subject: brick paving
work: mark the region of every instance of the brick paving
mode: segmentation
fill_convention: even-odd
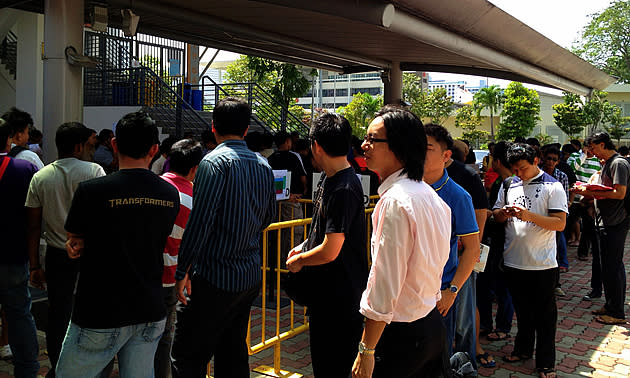
[[[590,302],[582,301],[582,297],[590,291],[591,263],[579,261],[576,255],[576,248],[569,248],[570,271],[561,275],[562,286],[567,295],[558,299],[558,326],[556,338],[556,368],[559,376],[568,377],[630,377],[630,325],[608,326],[597,323],[590,311],[603,306],[603,298]],[[526,377],[535,375],[534,361],[530,360],[522,363],[510,364],[503,362],[501,358],[512,351],[516,324],[515,320],[512,335],[506,340],[491,342],[482,337],[482,345],[497,360],[497,366],[491,369],[481,368],[478,375],[486,377]],[[281,348],[281,368],[287,371],[300,374],[306,377],[313,377],[308,344],[308,331],[282,342]],[[273,347],[250,356],[251,377],[261,378],[267,376],[252,371],[261,365],[273,366],[274,352]],[[260,308],[252,307],[252,346],[260,341],[262,325],[262,314]],[[38,331],[41,353],[39,358],[41,365],[40,374],[44,377],[50,366],[44,351],[45,341],[43,332]],[[276,315],[274,310],[268,309],[266,315],[266,338],[276,335]],[[290,322],[290,309],[287,305],[280,310],[280,332],[288,331]],[[12,377],[13,366],[7,361],[0,361],[0,378]],[[297,327],[301,324],[303,309],[296,305],[294,312]],[[624,261],[626,268],[630,273],[630,254],[626,254]],[[626,243],[626,250],[630,249],[630,238]],[[630,301],[630,292],[625,298]]]

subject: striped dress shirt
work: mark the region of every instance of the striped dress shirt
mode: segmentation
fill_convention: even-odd
[[[202,160],[197,171],[193,191],[193,207],[181,242],[175,279],[179,280],[183,279],[187,271],[200,276],[219,289],[231,292],[243,291],[253,287],[262,280],[261,265],[260,234],[276,217],[276,205],[273,173],[266,161],[250,151],[243,140],[226,140]]]

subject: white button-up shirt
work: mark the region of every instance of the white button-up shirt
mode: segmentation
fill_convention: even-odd
[[[427,183],[410,180],[400,169],[385,179],[378,190],[380,197],[372,215],[373,228],[371,242],[372,264],[366,289],[361,296],[360,311],[366,317],[377,321],[392,322],[411,322],[424,317],[434,308],[440,297],[440,291],[442,271],[448,259],[450,247],[449,242],[451,231],[451,210]]]

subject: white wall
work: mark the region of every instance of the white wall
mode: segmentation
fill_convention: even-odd
[[[0,67],[0,115],[7,111],[11,107],[15,106],[16,102],[16,92],[14,87],[15,83],[9,76],[9,73],[2,64]]]
[[[118,106],[114,107],[94,106],[85,106],[83,109],[83,123],[89,128],[94,129],[98,132],[103,129],[113,129],[114,125],[126,114],[140,110],[141,106]]]

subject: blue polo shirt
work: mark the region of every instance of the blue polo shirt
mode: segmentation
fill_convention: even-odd
[[[444,174],[439,180],[431,185],[438,195],[451,209],[451,217],[452,225],[451,230],[449,258],[444,268],[442,276],[442,289],[448,286],[454,277],[458,264],[458,238],[464,236],[475,234],[479,232],[471,196],[459,185],[448,176],[446,169],[444,169]]]

